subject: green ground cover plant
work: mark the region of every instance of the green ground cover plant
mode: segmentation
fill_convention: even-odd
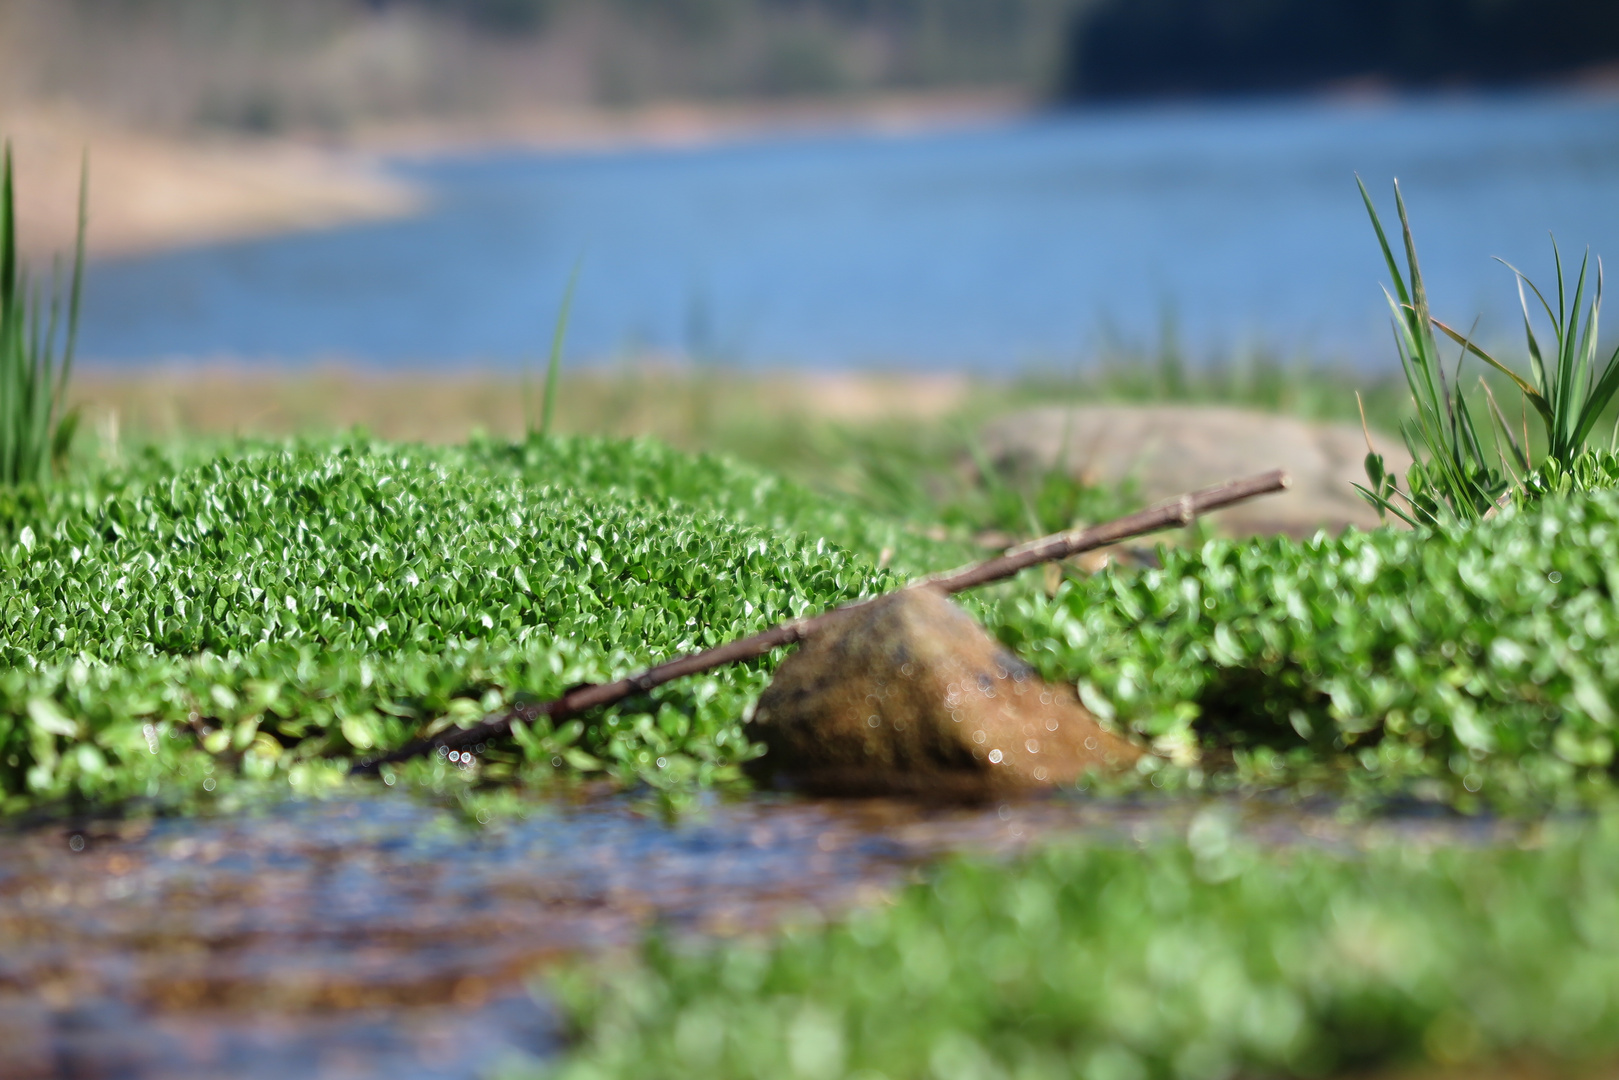
[[[314,788],[335,778],[333,763],[508,705],[521,693],[549,697],[577,682],[621,676],[650,662],[896,585],[896,573],[958,561],[954,550],[724,459],[683,455],[646,441],[536,439],[445,449],[380,444],[361,438],[181,447],[65,486],[14,493],[0,508],[5,578],[0,587],[0,797],[8,809],[54,802],[178,797],[238,775]],[[747,704],[767,674],[749,665],[697,679],[558,730],[523,729],[512,748],[489,747],[473,773],[490,780],[524,770],[606,774],[661,784],[724,779],[752,750],[740,727]],[[430,780],[445,773],[443,760],[412,766]]]
[[[1065,581],[1052,599],[1035,593],[999,608],[1001,636],[1049,676],[1075,681],[1091,709],[1140,733],[1184,767],[1156,779],[1196,785],[1221,772],[1247,785],[1302,784],[1421,795],[1465,806],[1477,802],[1551,804],[1582,791],[1608,790],[1615,747],[1613,703],[1619,700],[1619,576],[1619,491],[1559,497],[1473,525],[1455,522],[1426,531],[1348,531],[1336,538],[1210,541],[1197,550],[1162,549],[1163,568]]]
[[[1566,1076],[1619,1050],[1619,831],[1612,820],[1520,849],[1512,846],[1426,848],[1407,842],[1353,851],[1262,849],[1247,844],[1217,806],[1198,814],[1183,840],[1057,846],[1010,867],[978,858],[950,861],[892,903],[853,913],[841,925],[800,927],[765,941],[700,944],[654,939],[632,964],[609,975],[580,972],[551,985],[568,1007],[576,1036],[572,1054],[543,1075],[569,1080],[859,1077],[863,1080],[1216,1080],[1227,1077],[1369,1075],[1364,1070],[1432,1063],[1457,1067],[1507,1055],[1551,1065],[1542,1075]]]
[[[972,550],[722,458],[686,455],[649,441],[554,438],[431,449],[348,438],[182,445],[48,489],[16,489],[0,500],[0,658],[0,790],[9,809],[71,801],[180,796],[241,776],[306,788],[333,781],[345,761],[579,682],[608,678],[966,561]],[[1612,647],[1619,492],[1555,495],[1480,524],[1290,540],[1220,541],[1161,552],[1162,568],[1070,578],[1051,596],[1032,578],[968,601],[985,624],[1047,675],[1079,684],[1089,706],[1161,751],[1131,784],[1333,791],[1539,808],[1597,798],[1611,787],[1619,656]],[[489,781],[585,774],[669,786],[725,780],[753,752],[742,717],[773,666],[767,661],[685,681],[557,730],[525,730],[460,771],[440,760],[405,767],[405,779]]]

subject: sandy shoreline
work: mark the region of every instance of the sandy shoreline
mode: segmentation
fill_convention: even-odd
[[[220,138],[184,138],[127,130],[71,110],[50,109],[0,115],[0,133],[11,141],[15,160],[20,237],[24,255],[34,260],[72,251],[81,163],[88,153],[90,184],[88,246],[91,258],[108,258],[163,249],[409,214],[421,205],[420,195],[387,175],[368,154],[285,141],[254,141]]]
[[[841,101],[703,103],[672,101],[619,110],[584,108],[541,108],[513,111],[497,116],[450,121],[430,120],[371,125],[345,141],[353,148],[396,159],[503,150],[526,150],[563,152],[651,147],[676,149],[768,136],[840,133],[902,136],[1004,121],[1033,112],[1037,106],[1024,95],[1009,92],[977,91],[885,95]]]
[[[410,215],[424,206],[426,195],[388,173],[385,160],[509,150],[604,150],[640,146],[675,148],[782,133],[848,132],[897,135],[1005,120],[1029,111],[1030,103],[1014,94],[978,93],[895,96],[848,102],[728,105],[658,104],[634,110],[536,109],[480,118],[417,120],[367,127],[341,137],[257,139],[135,131],[65,107],[0,110],[0,138],[10,139],[15,153],[21,242],[25,256],[37,262],[72,249],[81,158],[90,157],[89,257],[99,259]]]
[[[519,436],[530,419],[524,407],[537,408],[539,372],[526,384],[521,372],[471,369],[452,373],[378,371],[342,363],[285,369],[269,365],[220,362],[144,365],[131,369],[91,366],[77,369],[69,396],[93,430],[161,438],[194,435],[285,435],[362,427],[381,438],[456,444],[478,430],[501,436]],[[762,371],[748,374],[707,372],[686,365],[646,364],[571,370],[563,375],[557,416],[560,431],[624,435],[654,434],[681,445],[696,445],[709,425],[742,417],[753,424],[802,421],[869,424],[893,420],[935,421],[961,411],[982,388],[964,374],[896,375],[843,372]]]

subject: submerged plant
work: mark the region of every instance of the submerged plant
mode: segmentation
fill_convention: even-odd
[[[1555,307],[1527,276],[1508,263],[1516,278],[1532,372],[1527,379],[1483,350],[1470,337],[1431,316],[1406,208],[1396,181],[1395,192],[1409,279],[1402,273],[1370,195],[1362,182],[1359,187],[1393,282],[1394,294],[1385,293],[1392,309],[1396,343],[1417,415],[1401,427],[1414,461],[1403,491],[1375,452],[1367,453],[1366,470],[1371,487],[1355,486],[1381,512],[1392,512],[1411,524],[1435,524],[1443,517],[1476,521],[1514,495],[1530,498],[1582,475],[1606,475],[1613,470],[1576,467],[1595,450],[1588,444],[1598,420],[1619,390],[1619,348],[1601,362],[1597,339],[1604,277],[1599,259],[1587,304],[1590,256],[1583,258],[1570,296],[1559,249],[1553,244],[1557,283]],[[1483,442],[1462,389],[1461,368],[1469,353],[1509,379],[1542,422],[1546,454],[1538,471],[1533,464],[1527,427],[1519,437],[1499,408],[1487,383],[1480,379],[1493,425],[1489,447]],[[1551,323],[1553,348],[1548,355],[1536,333],[1527,298],[1533,292]],[[1461,347],[1453,377],[1447,380],[1434,329]],[[1539,473],[1548,470],[1561,481],[1549,484]]]
[[[67,452],[78,421],[77,411],[62,411],[75,347],[82,289],[87,186],[87,170],[81,177],[76,248],[64,328],[58,275],[53,274],[48,316],[42,316],[42,305],[19,260],[12,155],[9,143],[5,149],[3,177],[0,181],[0,483],[13,486],[24,483],[44,484]],[[60,357],[56,351],[59,339],[63,341]]]

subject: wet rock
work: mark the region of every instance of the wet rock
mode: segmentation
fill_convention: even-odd
[[[1365,481],[1366,435],[1357,424],[1322,424],[1244,409],[1213,406],[1111,406],[1041,407],[1002,417],[986,426],[980,440],[991,461],[1015,471],[1039,473],[1059,464],[1074,477],[1110,485],[1132,477],[1150,502],[1208,485],[1278,467],[1287,469],[1293,481],[1288,491],[1217,512],[1210,520],[1224,532],[1239,535],[1282,533],[1306,538],[1322,527],[1336,532],[1348,525],[1371,529],[1381,524],[1377,514],[1350,486]],[[1391,471],[1402,477],[1412,461],[1403,443],[1372,432],[1371,441]]]
[[[908,794],[947,799],[972,798],[1072,781],[1090,768],[1109,769],[1133,764],[1142,751],[1106,729],[1080,705],[1071,687],[1047,684],[1031,668],[993,641],[973,619],[935,590],[909,588],[849,613],[786,659],[754,709],[753,733],[768,749],[750,768],[763,782],[825,794]]]

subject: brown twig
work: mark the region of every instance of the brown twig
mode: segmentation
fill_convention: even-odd
[[[776,648],[801,642],[849,611],[873,602],[870,597],[816,616],[790,620],[761,633],[696,653],[687,654],[611,683],[581,685],[550,701],[519,705],[469,728],[449,730],[355,765],[351,772],[364,773],[438,749],[472,745],[507,733],[514,721],[530,722],[543,716],[556,721],[645,692],[676,679],[765,655]],[[906,588],[931,587],[952,594],[1014,576],[1022,570],[1166,528],[1191,524],[1199,515],[1286,488],[1290,481],[1285,471],[1275,470],[1187,494],[1115,521],[1056,534],[1023,544],[984,562],[916,581]]]

